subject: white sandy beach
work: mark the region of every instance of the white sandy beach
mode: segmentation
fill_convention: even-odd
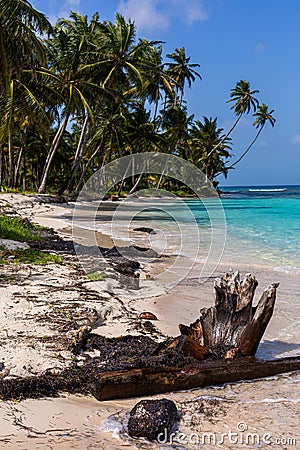
[[[66,314],[94,320],[97,314],[101,318],[99,327],[93,331],[108,337],[137,332],[134,327],[139,314],[143,311],[151,311],[159,318],[155,325],[160,333],[171,336],[178,335],[178,323],[188,324],[196,319],[199,308],[213,304],[213,277],[221,275],[231,268],[240,270],[242,274],[252,272],[259,281],[257,296],[271,283],[280,282],[275,312],[258,352],[261,358],[299,355],[300,343],[299,321],[300,305],[298,301],[299,275],[275,270],[271,263],[250,260],[245,254],[232,261],[230,252],[225,250],[224,256],[214,275],[206,283],[198,284],[199,267],[195,266],[185,279],[172,289],[162,295],[156,278],[169,262],[165,260],[145,266],[142,277],[149,290],[141,296],[135,294],[124,296],[121,302],[86,277],[75,256],[65,255],[65,265],[20,267],[15,282],[9,283],[1,280],[0,326],[1,332],[0,361],[4,362],[5,367],[1,375],[33,375],[48,368],[59,370],[70,363],[71,354],[64,349],[63,326],[66,321]],[[122,430],[127,414],[138,399],[104,402],[99,402],[91,397],[63,395],[54,399],[26,400],[19,402],[1,402],[1,420],[0,447],[15,449],[49,448],[53,449],[82,448],[90,449],[158,448],[156,444],[131,440]],[[300,448],[299,419],[299,393],[300,374],[294,373],[263,380],[168,394],[167,398],[173,399],[184,415],[180,425],[180,431],[188,435],[212,432],[219,436],[229,430],[236,431],[239,422],[247,424],[249,432],[257,433],[261,439],[259,448],[270,448],[269,444],[262,442],[262,436],[267,433],[271,434],[272,448],[291,448],[283,445],[283,438],[291,438],[299,440],[292,448]],[[66,219],[72,217],[73,205],[40,203],[34,196],[4,194],[0,196],[1,205],[10,204],[23,216],[41,225],[53,228],[64,238],[71,239],[70,223]],[[255,448],[245,444],[240,436],[240,443],[234,446],[228,442],[212,445],[205,448]],[[110,247],[114,244],[109,237],[97,232],[98,246]],[[169,448],[199,448],[195,443],[188,441]],[[57,324],[60,320],[62,325],[60,333]],[[145,273],[152,275],[146,280]],[[10,274],[15,270],[12,265]]]

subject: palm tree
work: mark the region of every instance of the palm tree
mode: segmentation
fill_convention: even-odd
[[[236,102],[232,105],[231,109],[233,109],[237,117],[237,119],[229,130],[224,136],[224,140],[228,137],[237,125],[241,118],[244,113],[248,114],[253,107],[254,113],[259,103],[260,102],[253,96],[260,91],[256,90],[251,90],[249,81],[241,80],[237,82],[235,88],[231,89],[230,98],[227,102]],[[208,157],[224,142],[220,141],[211,151]]]
[[[147,57],[146,61],[142,61],[142,72],[145,82],[144,86],[145,92],[146,97],[150,103],[154,103],[155,104],[153,116],[153,122],[156,123],[157,114],[159,102],[162,97],[161,91],[166,97],[173,98],[174,92],[171,77],[165,69],[165,65],[162,59],[162,46],[157,47],[153,46],[148,49],[146,57]]]
[[[117,157],[124,156],[124,149],[128,144],[126,132],[127,122],[125,116],[118,113],[114,114],[110,113],[107,109],[98,116],[95,131],[88,144],[88,148],[93,150],[91,154],[86,161],[82,171],[76,188],[75,193],[78,194],[82,186],[86,174],[91,165],[95,162],[95,158],[98,158],[98,164],[93,167],[93,169],[98,169],[108,163],[114,158]]]
[[[162,112],[162,121],[163,135],[167,144],[166,153],[174,153],[178,155],[185,156],[185,149],[188,144],[189,134],[189,127],[191,126],[194,116],[195,115],[188,115],[186,107],[175,106],[169,102],[166,107]]]
[[[94,56],[94,60],[83,67],[83,70],[89,71],[101,84],[103,88],[109,91],[112,90],[117,98],[118,92],[127,92],[140,94],[144,90],[144,85],[139,65],[141,60],[145,56],[145,52],[153,44],[144,39],[136,43],[136,29],[134,23],[131,21],[126,22],[123,16],[117,13],[115,22],[105,21],[101,23],[99,29],[97,46]]]
[[[215,179],[216,175],[222,172],[226,177],[228,169],[226,169],[224,160],[231,156],[229,151],[231,148],[229,144],[231,139],[227,137],[224,140],[223,128],[219,128],[217,124],[217,118],[213,119],[211,118],[203,117],[203,122],[196,120],[192,126],[190,134],[191,140],[191,152],[189,160],[202,169],[206,175],[206,178],[212,181]],[[224,141],[213,155],[210,155],[212,148],[222,141]]]
[[[40,185],[38,191],[40,193],[45,193],[49,173],[53,159],[56,153],[68,124],[70,118],[77,114],[88,115],[92,123],[94,120],[94,115],[90,104],[98,93],[104,91],[98,84],[94,83],[82,68],[82,60],[85,56],[85,52],[82,49],[82,35],[77,32],[80,27],[75,28],[67,27],[64,20],[55,27],[52,38],[47,42],[49,54],[49,68],[39,69],[38,74],[41,78],[42,82],[46,82],[51,89],[55,96],[54,102],[59,118],[59,125],[55,136],[50,147],[44,166]]]
[[[0,124],[0,145],[8,137],[9,168],[8,185],[13,186],[15,177],[14,172],[15,164],[15,160],[12,143],[12,138],[14,122],[13,118],[18,115],[22,108],[26,105],[27,109],[20,114],[24,118],[28,113],[32,116],[37,112],[36,107],[41,111],[41,106],[37,100],[34,93],[30,90],[23,76],[25,68],[31,72],[31,79],[39,63],[45,61],[45,47],[42,41],[36,34],[50,33],[51,29],[51,25],[43,14],[35,10],[27,0],[0,0],[0,115],[1,119]]]
[[[226,169],[230,169],[237,165],[245,156],[247,154],[258,138],[264,127],[267,122],[269,122],[270,123],[272,127],[274,127],[276,120],[272,115],[274,111],[274,109],[270,111],[268,111],[268,106],[264,103],[262,103],[262,104],[258,106],[257,111],[252,115],[257,118],[256,119],[253,123],[253,124],[258,130],[258,131],[255,137],[247,148],[239,158],[229,167]]]
[[[152,44],[144,39],[136,43],[136,32],[134,23],[130,21],[126,22],[123,16],[117,14],[115,22],[104,21],[101,25],[98,21],[96,27],[94,22],[92,29],[90,30],[91,36],[90,40],[93,46],[89,51],[87,60],[81,66],[81,72],[87,76],[102,89],[102,96],[97,98],[98,105],[95,109],[96,122],[94,131],[95,135],[95,139],[86,132],[85,139],[82,133],[80,141],[84,140],[86,144],[90,136],[90,142],[93,142],[103,135],[103,127],[105,122],[103,116],[104,111],[108,114],[107,119],[109,123],[115,123],[118,114],[122,114],[126,111],[128,103],[133,103],[138,102],[141,94],[144,90],[144,81],[142,77],[142,65],[145,70],[146,52],[152,48]],[[80,149],[80,143],[79,143],[74,160],[68,185],[69,189],[72,185],[72,180],[84,155],[85,148]],[[99,152],[98,147],[102,149],[107,146],[108,139],[105,139],[106,144],[96,145],[95,149],[84,168],[84,174],[91,163]],[[112,122],[110,117],[114,118]]]
[[[191,58],[186,56],[185,50],[184,46],[180,48],[176,48],[174,52],[166,56],[175,62],[168,63],[168,71],[171,77],[174,81],[176,85],[177,89],[177,97],[180,95],[179,100],[179,106],[183,105],[182,104],[184,94],[184,90],[186,82],[187,82],[190,89],[193,81],[194,82],[197,76],[201,80],[202,78],[200,74],[194,69],[201,66],[198,64],[191,64],[190,61]],[[175,99],[175,106],[177,102],[177,98]]]
[[[12,78],[18,78],[21,72],[25,61],[33,71],[36,66],[37,61],[45,61],[45,48],[43,43],[36,33],[40,35],[51,32],[51,25],[45,15],[35,10],[27,0],[0,0],[0,94],[4,95],[8,93],[10,89],[10,82]]]

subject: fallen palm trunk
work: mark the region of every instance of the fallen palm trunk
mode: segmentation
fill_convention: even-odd
[[[182,368],[138,369],[101,373],[98,379],[89,385],[89,390],[97,400],[109,400],[123,398],[136,397],[190,389],[245,380],[251,380],[275,375],[286,372],[300,370],[300,357],[292,358],[285,358],[276,360],[262,361],[252,357],[242,357],[235,360],[207,360]]]
[[[276,375],[282,373],[300,370],[300,357],[274,360],[262,361],[252,357],[242,357],[234,360],[219,360],[209,359],[181,367],[132,368],[124,370],[116,370],[104,371],[96,365],[66,369],[59,374],[47,373],[37,376],[22,378],[0,380],[0,399],[5,400],[18,400],[26,398],[37,398],[49,396],[58,396],[60,392],[91,394],[98,400],[108,400],[133,397],[146,396],[163,393],[196,388],[245,380],[251,380]]]

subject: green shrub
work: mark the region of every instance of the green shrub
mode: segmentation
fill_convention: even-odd
[[[0,251],[0,264],[16,263],[17,264],[21,263],[28,264],[45,264],[52,263],[61,264],[62,260],[60,256],[48,253],[33,249],[29,249],[7,250],[2,248]]]
[[[18,241],[22,242],[35,241],[41,240],[39,233],[40,227],[22,219],[18,217],[11,217],[0,215],[0,239],[9,239]]]

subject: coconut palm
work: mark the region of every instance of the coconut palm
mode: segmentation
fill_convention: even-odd
[[[170,101],[162,112],[162,123],[163,135],[167,143],[167,147],[165,151],[168,153],[174,153],[183,157],[187,156],[186,155],[186,148],[188,144],[189,136],[189,128],[193,121],[194,115],[188,115],[186,106],[174,106]]]
[[[35,10],[27,0],[0,0],[0,93],[6,95],[10,89],[10,82],[12,78],[18,78],[25,62],[33,69],[36,67],[37,61],[45,61],[45,48],[42,40],[38,37],[36,33],[40,35],[51,32],[51,25],[45,15]]]
[[[145,53],[152,43],[144,39],[136,43],[136,29],[134,24],[131,20],[127,21],[117,12],[115,22],[105,21],[100,24],[97,46],[94,56],[94,61],[87,64],[83,68],[96,78],[101,83],[102,87],[109,91],[112,90],[117,99],[118,91],[122,94],[127,91],[139,93],[143,91],[144,85],[139,66],[141,59],[145,59]]]
[[[232,105],[231,109],[233,109],[237,117],[237,119],[229,130],[224,136],[224,140],[228,137],[235,128],[240,120],[243,114],[247,114],[253,109],[254,113],[259,103],[257,99],[253,96],[260,91],[256,90],[251,90],[249,81],[241,80],[237,82],[235,88],[231,89],[230,98],[227,102],[236,102]],[[220,141],[211,151],[208,157],[224,142]]]
[[[40,105],[35,96],[28,86],[28,79],[24,81],[23,72],[24,68],[29,69],[32,75],[36,68],[38,63],[45,61],[45,47],[42,41],[36,34],[37,31],[40,34],[51,31],[51,26],[44,14],[37,12],[27,0],[0,0],[0,115],[1,119],[0,124],[0,144],[8,137],[8,152],[9,156],[8,179],[8,186],[12,187],[15,179],[14,172],[15,160],[12,143],[12,138],[14,123],[14,117],[19,116],[24,117],[28,114],[32,115],[37,113],[36,108],[41,109]],[[26,111],[19,112],[26,106]]]
[[[94,83],[82,68],[82,60],[85,56],[85,52],[82,49],[83,42],[79,27],[72,28],[67,26],[64,20],[55,27],[52,38],[47,41],[49,56],[49,67],[38,70],[38,75],[43,83],[47,83],[50,87],[55,96],[54,101],[59,118],[59,125],[55,136],[50,147],[45,163],[40,185],[38,189],[39,193],[45,193],[48,177],[52,162],[62,139],[70,118],[77,114],[88,115],[92,123],[94,116],[90,102],[94,101],[96,95],[104,91],[98,84]]]
[[[157,47],[153,45],[153,46],[148,49],[146,61],[142,61],[142,66],[141,68],[144,80],[144,85],[145,93],[146,97],[150,103],[154,103],[155,107],[154,106],[153,120],[154,124],[156,121],[159,102],[162,97],[163,92],[166,100],[166,97],[173,98],[174,92],[171,77],[165,69],[165,64],[163,63],[162,52],[162,46]]]
[[[237,165],[245,156],[249,151],[257,140],[265,125],[268,121],[270,123],[272,127],[274,127],[276,120],[272,115],[274,111],[274,109],[270,111],[268,111],[268,106],[264,103],[262,103],[262,104],[258,106],[257,111],[252,115],[257,118],[256,119],[253,123],[253,124],[258,130],[257,134],[247,148],[237,160],[233,163],[232,162],[231,166],[227,168],[230,169]]]
[[[231,149],[230,144],[231,139],[229,138],[224,139],[223,128],[219,128],[217,124],[217,118],[213,119],[211,118],[203,117],[203,122],[197,120],[193,123],[190,134],[191,140],[191,146],[190,161],[195,164],[203,170],[209,180],[213,181],[218,173],[222,172],[226,176],[228,171],[225,167],[225,160],[231,156],[229,150]],[[213,155],[210,155],[212,148],[222,141],[224,141]]]
[[[176,48],[174,52],[167,55],[167,57],[175,61],[167,64],[169,73],[171,77],[174,81],[176,85],[177,89],[177,97],[179,96],[179,106],[181,106],[183,99],[186,81],[190,89],[197,76],[201,81],[202,77],[195,69],[201,66],[198,64],[191,64],[190,61],[191,58],[186,56],[185,49],[184,47]],[[177,98],[175,99],[175,106],[177,102]]]

